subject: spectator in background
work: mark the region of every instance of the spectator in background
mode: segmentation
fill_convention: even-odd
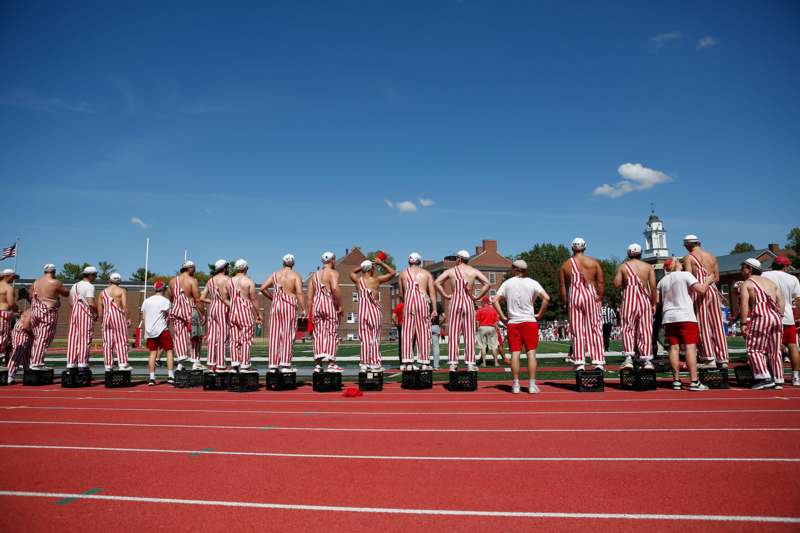
[[[397,333],[398,343],[398,357],[401,361],[402,347],[402,334],[403,314],[404,304],[401,300],[394,308],[392,311],[391,320],[396,329]]]
[[[432,335],[431,356],[434,370],[439,370],[440,366],[440,351],[441,329],[441,323],[443,320],[443,309],[441,304],[437,302],[436,304],[436,316],[432,318],[431,323],[432,323],[431,330]]]
[[[610,340],[612,329],[617,323],[618,317],[617,312],[609,305],[608,301],[605,301],[601,309],[603,326],[602,326],[604,350],[609,351]]]
[[[497,326],[499,319],[499,315],[491,305],[488,296],[482,299],[482,307],[476,312],[475,319],[477,324],[476,339],[476,346],[480,354],[479,366],[486,366],[488,357],[488,350],[491,350],[493,356],[494,366],[498,366],[498,341]]]

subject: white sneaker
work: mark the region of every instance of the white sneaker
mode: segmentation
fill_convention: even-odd
[[[316,364],[314,368],[314,372],[318,372],[316,373],[322,372],[322,368],[321,364]]]
[[[654,370],[654,366],[651,360],[647,360],[644,364],[644,369],[647,370]]]
[[[634,366],[633,361],[631,356],[626,356],[624,361],[622,365],[621,364],[621,369],[632,369]]]
[[[114,367],[108,366],[106,366],[105,369],[106,372],[111,372],[113,368]]]
[[[429,371],[432,370],[432,366],[428,364],[424,364],[421,366],[421,370],[425,371]]]
[[[586,366],[582,363],[574,363],[573,366],[573,371],[584,371],[585,367]]]
[[[268,372],[277,372],[278,370],[278,365],[277,365],[272,364],[268,365]]]
[[[601,364],[595,364],[594,367],[595,370],[600,370],[598,371],[604,372],[605,370],[603,365]]]
[[[295,370],[290,366],[281,366],[279,370],[282,373],[291,373]]]
[[[528,392],[531,394],[536,394],[540,393],[540,389],[539,388],[536,384],[531,384],[533,385],[529,385]]]
[[[451,363],[449,366],[449,371],[452,372],[456,372],[458,369],[458,364],[454,363]]]
[[[478,371],[478,367],[473,363],[471,363],[467,365],[467,371],[471,372],[475,372]]]
[[[364,364],[360,364],[359,367],[360,372],[367,372],[368,370],[368,365]]]
[[[207,368],[199,362],[194,362],[192,366],[192,370],[204,370]]]
[[[712,361],[698,362],[697,367],[699,369],[716,369],[717,365],[715,360],[710,360]]]
[[[792,381],[792,385],[796,387],[800,387],[800,378],[793,378]]]
[[[383,365],[373,365],[371,366],[370,367],[370,371],[375,372],[383,372],[384,370],[385,369],[381,366]]]
[[[334,363],[330,363],[327,368],[327,372],[334,372],[339,373],[343,372],[344,369],[340,366]]]
[[[70,370],[75,368],[75,365],[73,364],[67,364],[66,367],[67,370]]]
[[[673,390],[681,390],[682,388],[682,382],[679,380],[673,380],[672,385]]]
[[[775,382],[774,390],[782,390],[783,388],[783,382]]]
[[[521,390],[519,383],[518,382],[516,383],[512,383],[512,393],[515,394],[519,394]]]
[[[728,363],[724,362],[723,362],[719,365],[721,369],[726,370],[728,369]]]
[[[689,389],[691,391],[705,391],[709,390],[709,387],[697,381],[698,382],[691,382]]]

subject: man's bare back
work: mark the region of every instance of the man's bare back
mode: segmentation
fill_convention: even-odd
[[[16,308],[13,286],[4,279],[0,279],[0,311],[14,311]]]
[[[408,271],[423,293],[427,295],[431,302],[436,302],[436,295],[433,277],[427,270],[415,265],[412,265],[407,268]],[[407,292],[411,288],[406,286],[408,281],[406,273],[399,278],[402,288],[403,298]]]
[[[295,300],[301,311],[301,316],[306,315],[305,302],[302,286],[302,279],[289,265],[284,267],[270,275],[260,288],[260,292],[269,299],[272,299],[272,295],[269,291],[269,288],[279,284],[284,293]]]
[[[653,303],[655,303],[656,295],[656,289],[655,272],[652,266],[639,259],[629,259],[618,268],[617,275],[615,279],[615,286],[620,287],[623,285],[627,287],[630,282],[628,279],[629,274],[624,265],[629,265],[650,295]],[[618,278],[622,283],[617,284]]]
[[[687,256],[684,257],[683,264],[685,270],[697,277],[697,270],[693,260],[689,255],[694,255],[699,261],[705,270],[711,274],[714,282],[719,282],[719,275],[717,259],[715,255],[704,250],[700,245],[696,245]]]
[[[60,296],[68,296],[69,292],[64,287],[61,281],[47,274],[34,281],[33,287],[33,291],[39,301],[49,308],[58,308],[60,305]]]
[[[447,299],[451,298],[456,279],[456,271],[457,269],[467,286],[470,297],[475,301],[479,300],[488,293],[490,285],[488,280],[485,275],[475,268],[465,263],[459,263],[447,270],[435,280],[434,285],[439,292]],[[482,289],[477,295],[473,296],[472,288],[476,279],[482,283]],[[449,283],[449,287],[451,291],[449,294],[444,290],[445,283]]]
[[[575,253],[572,258],[577,264],[579,270],[586,281],[596,289],[598,302],[602,301],[604,285],[602,269],[598,260],[581,252]],[[566,260],[562,265],[559,272],[559,290],[562,303],[565,310],[569,302],[568,299],[569,296],[568,291],[572,281],[572,260]]]
[[[230,280],[230,277],[223,273],[218,273],[212,277],[212,279],[219,292],[221,300],[228,305],[230,301],[230,296],[228,293],[228,288]]]
[[[753,287],[753,283],[757,283],[760,288],[778,305],[778,309],[783,310],[784,308],[784,303],[782,294],[775,283],[768,279],[762,276],[753,274],[743,283],[742,288],[746,290],[750,299],[751,305],[755,300],[755,288]]]
[[[113,302],[118,307],[124,311],[127,311],[127,291],[119,286],[113,284],[108,287],[107,291]]]

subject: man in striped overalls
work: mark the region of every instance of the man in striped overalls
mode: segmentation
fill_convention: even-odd
[[[621,328],[623,343],[623,353],[625,357],[622,368],[633,368],[633,358],[637,351],[639,356],[644,363],[644,369],[653,370],[652,357],[652,351],[653,315],[656,307],[657,297],[655,274],[653,267],[641,260],[642,250],[640,244],[634,243],[629,245],[627,250],[628,260],[621,264],[617,271],[614,281],[615,286],[622,289]]]
[[[213,275],[208,281],[201,295],[201,299],[208,304],[206,341],[208,345],[208,365],[212,372],[225,371],[225,359],[226,349],[230,328],[229,318],[230,308],[230,279],[227,274],[229,262],[224,259],[220,259],[215,262]]]
[[[366,260],[350,273],[349,277],[358,288],[358,316],[360,349],[360,371],[371,370],[377,372],[383,371],[380,349],[382,314],[379,299],[380,284],[391,281],[394,277],[396,271],[382,260],[377,257],[372,261]],[[375,264],[381,266],[386,273],[379,275],[375,273]]]
[[[168,320],[174,345],[174,349],[178,362],[178,370],[183,370],[183,364],[191,360],[193,370],[201,370],[205,368],[200,361],[200,351],[192,343],[192,327],[193,313],[203,313],[203,303],[200,297],[198,281],[194,276],[196,269],[194,262],[190,260],[185,260],[181,267],[179,275],[169,281],[167,296],[171,303]]]
[[[784,381],[784,369],[781,355],[782,321],[784,305],[783,296],[774,282],[760,275],[762,267],[760,262],[753,258],[749,258],[741,264],[741,274],[745,280],[740,289],[740,315],[743,321],[743,334],[745,338],[748,358],[755,380],[752,389],[760,389],[771,388],[782,389]]]
[[[93,283],[97,276],[97,269],[92,266],[87,266],[82,273],[83,279],[73,285],[70,291],[70,302],[72,306],[70,317],[67,347],[67,369],[76,368],[89,368],[89,355],[94,329],[94,321],[98,319],[97,306],[95,299],[95,289]]]
[[[431,370],[430,361],[431,335],[432,321],[435,317],[436,291],[432,275],[426,270],[422,268],[422,258],[419,253],[415,252],[408,255],[408,267],[401,275],[399,279],[400,294],[403,299],[403,320],[401,349],[401,370],[416,370],[413,359],[416,345],[417,360],[421,365],[422,370]]]
[[[324,363],[328,361],[327,372],[340,372],[344,369],[335,363],[335,358],[339,340],[338,331],[338,326],[343,313],[341,302],[341,292],[339,284],[339,274],[335,267],[336,258],[333,252],[324,252],[321,257],[323,268],[316,271],[310,280],[308,294],[308,306],[311,310],[314,340],[313,347],[315,362],[315,371],[320,372]]]
[[[112,371],[114,353],[116,353],[119,370],[131,371],[132,367],[128,363],[128,329],[130,322],[127,304],[127,291],[119,286],[122,280],[121,274],[114,272],[109,276],[110,286],[101,292],[101,297],[98,303],[98,315],[102,317],[102,329],[105,366],[106,371]]]
[[[13,282],[17,277],[13,269],[4,269],[0,275],[0,359],[4,358],[12,343],[12,320],[17,309],[13,284]]]
[[[485,275],[468,264],[471,255],[465,250],[460,250],[455,257],[455,266],[442,273],[436,280],[434,285],[437,291],[446,299],[450,300],[448,315],[448,354],[450,371],[456,371],[458,367],[460,338],[463,334],[465,348],[464,353],[464,359],[469,371],[478,371],[475,362],[475,302],[483,298],[489,290],[490,286],[489,282]],[[451,294],[446,292],[443,284],[449,280],[452,290]],[[481,288],[474,294],[473,287],[477,279],[481,284]]]
[[[12,332],[12,351],[8,367],[8,376],[7,380],[8,384],[14,383],[14,377],[18,368],[28,368],[30,361],[31,348],[33,343],[33,337],[31,325],[32,310],[29,308],[23,311],[14,326]]]
[[[46,370],[45,361],[45,354],[54,338],[60,304],[60,297],[69,296],[69,292],[64,287],[61,281],[55,277],[56,269],[55,265],[49,263],[43,266],[43,275],[33,283],[31,293],[31,307],[32,311],[31,322],[33,337],[30,366],[31,370]]]
[[[292,366],[292,360],[295,335],[297,328],[297,310],[299,305],[301,318],[306,316],[306,304],[303,295],[302,280],[298,274],[292,270],[296,260],[292,254],[285,254],[282,259],[282,268],[268,277],[260,288],[261,293],[272,302],[270,317],[269,348],[269,371],[293,372],[297,371]]]
[[[572,242],[573,256],[562,264],[560,271],[560,296],[569,318],[569,326],[572,338],[572,359],[574,370],[583,370],[587,353],[596,369],[604,370],[605,361],[602,334],[601,302],[603,293],[603,274],[599,262],[594,258],[585,255],[586,241],[578,236]]]
[[[234,264],[235,276],[231,278],[229,294],[231,302],[230,319],[230,341],[232,366],[238,370],[249,371],[251,364],[251,353],[255,324],[261,322],[258,304],[258,298],[253,281],[247,275],[249,268],[247,261],[239,258]]]
[[[716,256],[702,249],[699,237],[691,234],[684,237],[684,245],[689,253],[683,259],[684,270],[694,275],[701,284],[710,276],[711,282],[708,290],[704,295],[693,293],[694,304],[700,333],[698,359],[698,368],[727,368],[729,360],[728,348],[724,331],[721,307],[721,296],[716,284],[719,280],[718,266]]]

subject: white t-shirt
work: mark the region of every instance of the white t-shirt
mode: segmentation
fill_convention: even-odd
[[[691,273],[683,271],[669,273],[659,282],[656,289],[661,293],[663,317],[662,324],[682,322],[697,322],[690,291],[691,286],[700,283]]]
[[[170,304],[169,300],[160,294],[156,294],[147,298],[142,305],[141,310],[145,316],[144,326],[145,328],[145,339],[159,337],[162,332],[167,329],[166,317],[170,308]]]
[[[536,322],[534,304],[539,294],[545,291],[543,287],[536,281],[530,278],[520,277],[515,276],[504,281],[500,288],[498,289],[497,296],[501,296],[506,300],[508,313],[509,323],[514,324],[528,322]]]
[[[793,311],[793,306],[794,300],[800,297],[800,281],[795,277],[783,271],[777,270],[762,273],[762,276],[770,280],[776,284],[784,299],[784,314],[782,323],[785,325],[790,325],[794,324]]]
[[[95,289],[93,284],[85,280],[81,280],[73,285],[70,291],[70,302],[74,304],[79,300],[86,302],[88,298],[95,298]]]

